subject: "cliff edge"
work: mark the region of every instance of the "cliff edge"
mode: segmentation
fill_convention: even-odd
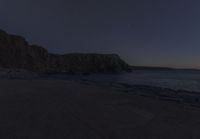
[[[114,54],[90,54],[74,53],[61,55],[49,53],[46,49],[40,46],[34,45],[30,45],[23,37],[9,34],[4,31],[0,30],[0,67],[4,68],[19,69],[23,69],[36,72],[49,73],[95,73],[118,72],[130,70],[130,66],[121,59],[118,55]]]

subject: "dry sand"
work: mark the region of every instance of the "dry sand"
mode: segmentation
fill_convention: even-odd
[[[73,81],[51,80],[0,80],[0,139],[200,139],[200,108],[191,107],[187,105],[139,96],[134,94],[134,92],[128,92],[128,93],[117,91],[115,89],[99,87],[94,85],[85,84]]]

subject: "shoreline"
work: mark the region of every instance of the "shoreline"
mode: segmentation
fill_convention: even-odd
[[[103,87],[113,88],[119,91],[126,93],[130,93],[130,94],[142,96],[151,98],[156,99],[164,100],[167,101],[171,101],[180,103],[200,108],[200,92],[189,91],[185,90],[178,90],[167,88],[159,87],[155,86],[141,85],[133,85],[121,83],[101,83],[93,81],[87,80],[80,80],[80,84],[81,82],[84,84],[89,84],[98,86]]]
[[[0,78],[0,81],[6,81],[6,80],[10,81],[14,80],[15,81],[19,80],[24,81],[44,81],[42,80],[51,81],[58,81],[75,82],[88,85],[91,85],[104,88],[111,88],[117,91],[123,92],[125,93],[129,93],[133,95],[137,95],[147,97],[154,99],[158,99],[168,101],[176,102],[192,106],[196,107],[200,107],[200,92],[191,91],[185,90],[178,90],[167,88],[155,86],[145,85],[139,85],[141,84],[136,85],[132,85],[123,83],[105,82],[104,83],[102,82],[94,81],[86,79],[75,79],[49,78],[45,76],[44,77],[38,76],[39,77],[29,78],[17,78],[19,77],[13,78]]]

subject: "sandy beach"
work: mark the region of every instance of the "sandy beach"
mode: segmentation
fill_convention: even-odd
[[[133,92],[129,92],[117,91],[116,89],[96,86],[97,85],[87,84],[75,81],[53,80],[1,80],[0,83],[0,138],[3,139],[180,139],[200,139],[200,108],[194,107],[176,102],[168,101],[141,96],[138,95]]]

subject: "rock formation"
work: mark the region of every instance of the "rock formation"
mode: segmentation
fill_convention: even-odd
[[[0,30],[0,67],[6,68],[19,69],[23,69],[36,72],[44,72],[53,73],[58,72],[58,73],[62,72],[67,73],[88,73],[93,72],[91,73],[108,72],[118,72],[126,70],[129,70],[129,65],[124,62],[118,55],[114,54],[79,54],[79,53],[59,55],[57,54],[52,54],[42,47],[35,45],[31,45],[22,37],[14,35],[11,35],[5,32]]]

